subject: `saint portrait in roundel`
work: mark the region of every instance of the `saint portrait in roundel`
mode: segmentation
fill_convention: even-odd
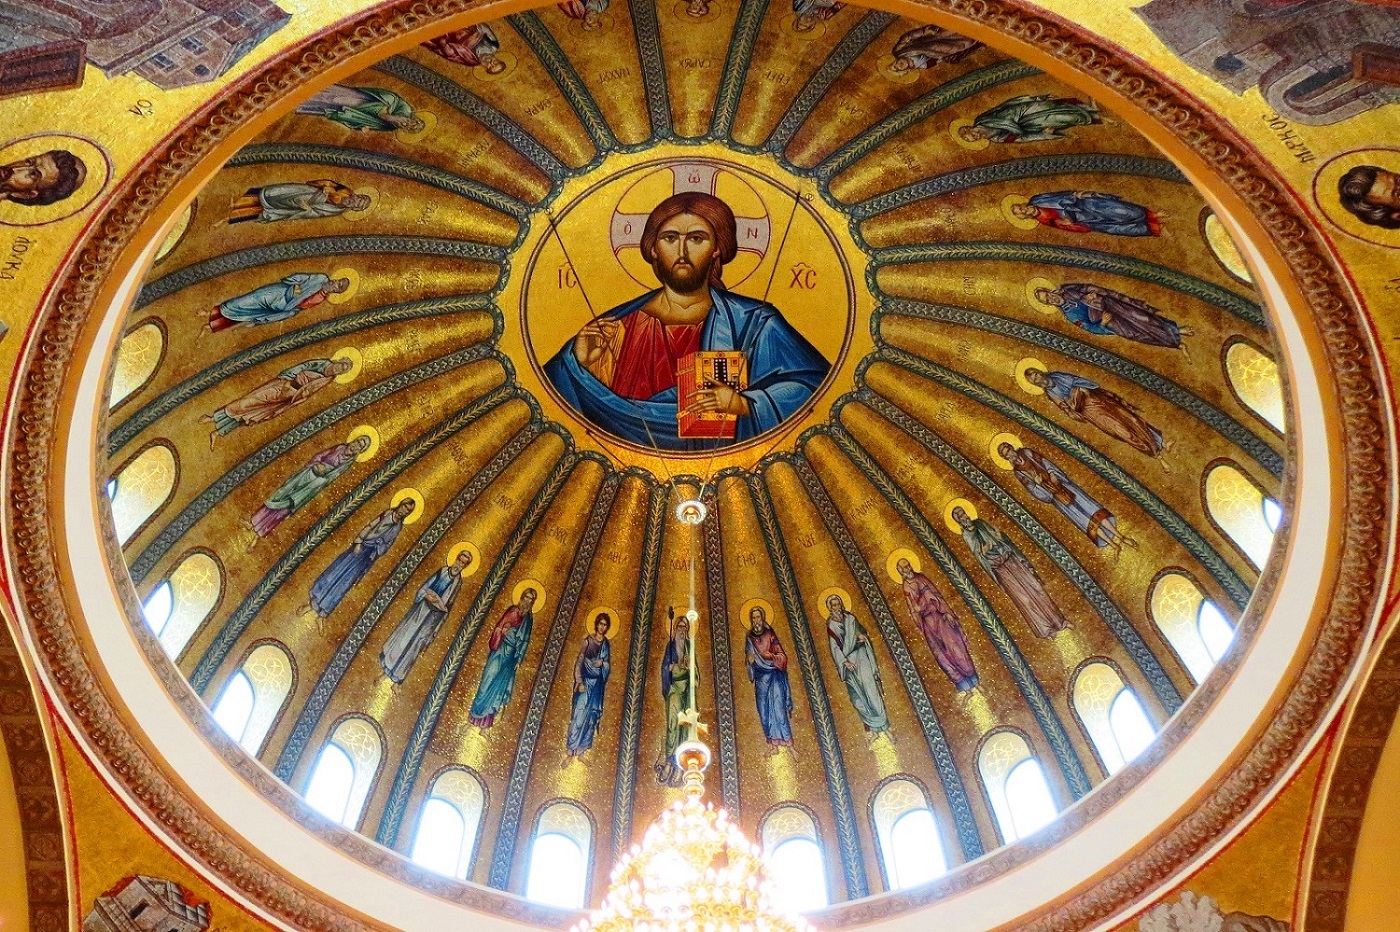
[[[646,217],[637,248],[660,286],[610,309],[589,322],[544,365],[544,374],[563,401],[589,422],[623,441],[668,451],[708,450],[746,441],[771,430],[802,409],[827,376],[832,363],[787,320],[775,304],[729,291],[723,276],[740,252],[739,222],[727,201],[703,190],[684,190],[660,201]]]

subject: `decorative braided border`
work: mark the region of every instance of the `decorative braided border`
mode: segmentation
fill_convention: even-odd
[[[1389,514],[1384,424],[1378,380],[1363,326],[1324,250],[1263,160],[1189,97],[1122,53],[1108,50],[1075,28],[1006,0],[919,0],[951,25],[974,23],[1020,40],[1130,100],[1193,150],[1247,205],[1293,270],[1322,336],[1341,405],[1346,526],[1328,615],[1267,732],[1246,752],[1237,767],[1179,823],[1161,829],[1143,850],[1091,885],[1017,924],[1022,929],[1079,928],[1101,921],[1144,897],[1218,837],[1239,824],[1288,769],[1326,719],[1359,651],[1376,603],[1390,527],[1375,516]],[[94,313],[96,293],[144,220],[158,210],[165,195],[230,133],[332,65],[443,18],[492,6],[477,0],[403,0],[371,11],[270,62],[230,87],[128,180],[93,230],[40,320],[36,340],[29,350],[20,391],[8,501],[17,596],[60,701],[134,801],[200,864],[280,921],[308,930],[382,928],[278,871],[269,861],[227,836],[205,810],[182,795],[178,785],[129,730],[100,683],[63,597],[53,556],[60,526],[49,508],[49,467],[61,435],[60,402],[81,332]],[[352,856],[466,905],[524,921],[557,923],[560,914],[478,888],[434,882],[365,840],[337,829],[317,827]],[[929,896],[904,895],[848,905],[822,917],[828,927],[864,923],[925,902]],[[291,793],[214,735],[209,739],[247,779],[289,812],[303,812]],[[199,706],[185,686],[171,691],[192,714]],[[993,875],[1003,862],[994,858],[975,879]],[[139,607],[129,589],[122,595],[133,618]],[[1276,583],[1276,567],[1261,582],[1265,593]],[[113,561],[120,552],[108,534]]]

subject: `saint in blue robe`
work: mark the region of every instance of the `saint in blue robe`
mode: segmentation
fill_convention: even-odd
[[[325,287],[331,282],[329,276],[321,273],[293,273],[280,281],[262,286],[242,295],[226,300],[216,307],[210,318],[212,328],[220,329],[218,318],[223,318],[226,322],[223,326],[235,324],[260,325],[272,323],[292,318],[305,308],[317,305],[326,299]]]
[[[764,623],[759,634],[755,635],[751,629],[746,639],[746,657],[748,673],[754,687],[756,707],[767,741],[771,745],[792,745],[790,717],[793,705],[787,667],[786,653],[771,626]]]
[[[396,540],[403,527],[403,519],[394,508],[386,510],[360,532],[352,546],[337,557],[317,579],[311,589],[311,606],[321,618],[327,617],[347,594],[363,577]]]
[[[1040,209],[1040,223],[1072,232],[1095,232],[1124,236],[1160,236],[1160,221],[1152,210],[1110,194],[1086,192],[1061,191],[1039,194],[1029,199],[1030,205]]]
[[[417,658],[436,635],[452,607],[462,582],[462,571],[455,565],[449,565],[436,571],[417,591],[414,604],[385,643],[381,653],[381,666],[392,681],[401,684]],[[440,609],[426,599],[430,592],[446,609]]]
[[[749,382],[742,394],[749,403],[749,414],[738,417],[734,439],[682,438],[678,435],[676,388],[667,388],[642,401],[619,396],[577,361],[571,339],[544,367],[545,375],[564,401],[584,418],[615,437],[642,446],[671,450],[707,450],[749,440],[781,424],[809,400],[829,372],[830,364],[772,305],[719,288],[711,288],[712,307],[705,320],[700,335],[701,351],[741,351],[746,354]],[[647,305],[658,292],[652,291],[605,313],[604,319],[622,320]]]
[[[567,749],[571,755],[576,755],[592,747],[602,712],[606,685],[610,675],[610,640],[595,634],[588,637],[579,652],[574,671],[574,692],[567,741]]]
[[[496,717],[510,700],[518,667],[528,647],[533,621],[533,612],[520,610],[519,606],[511,606],[503,615],[492,634],[489,654],[480,682],[469,711],[469,722],[481,728],[492,728]]]

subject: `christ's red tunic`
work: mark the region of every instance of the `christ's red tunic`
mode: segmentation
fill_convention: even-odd
[[[625,318],[625,332],[610,389],[618,396],[638,400],[648,399],[660,392],[676,386],[678,363],[684,357],[699,350],[703,323],[666,325],[643,309],[639,310]]]

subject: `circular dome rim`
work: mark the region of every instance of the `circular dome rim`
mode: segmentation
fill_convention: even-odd
[[[270,96],[269,87],[275,87],[277,77],[288,83],[293,83],[318,68],[323,69],[317,78],[317,83],[326,83],[341,74],[350,72],[361,66],[364,57],[370,55],[379,56],[392,46],[410,44],[417,39],[407,32],[371,48],[364,43],[364,31],[358,27],[373,23],[384,33],[392,35],[394,31],[420,27],[409,11],[409,6],[405,3],[399,20],[390,19],[386,21],[377,18],[386,15],[382,10],[364,15],[338,32],[325,36],[317,43],[292,50],[281,58],[264,66],[260,72],[251,75],[238,85],[225,90],[206,112],[205,118],[208,122],[203,126],[195,125],[174,140],[167,151],[179,154],[174,168],[164,169],[160,166],[151,167],[128,183],[125,197],[114,200],[107,209],[106,224],[100,218],[94,225],[96,241],[88,244],[84,258],[92,261],[81,263],[76,271],[65,281],[54,306],[48,310],[48,320],[43,323],[43,336],[48,339],[46,346],[49,351],[40,359],[31,358],[23,392],[24,401],[21,413],[29,427],[39,426],[32,435],[17,438],[20,452],[18,465],[12,470],[11,480],[13,516],[17,516],[17,525],[47,531],[46,521],[49,517],[42,492],[36,497],[32,490],[36,488],[43,489],[48,479],[40,463],[50,451],[39,441],[50,435],[44,432],[54,430],[53,420],[59,413],[51,408],[57,395],[48,393],[62,380],[62,373],[54,370],[64,368],[64,360],[60,359],[64,352],[72,352],[88,316],[86,312],[94,306],[102,276],[114,270],[121,259],[130,259],[132,253],[144,251],[139,247],[131,250],[132,241],[128,239],[129,234],[138,227],[139,223],[123,224],[118,218],[125,209],[127,218],[145,219],[147,229],[154,223],[159,210],[154,203],[165,190],[177,191],[192,178],[197,168],[208,165],[211,160],[206,152],[199,151],[202,145],[206,150],[220,146],[236,146],[247,140],[238,138],[245,134],[251,134],[274,117],[275,112],[286,108],[285,104],[275,104],[259,116],[248,114],[249,102],[245,100],[234,103],[233,110],[242,104],[243,112],[237,115],[246,121],[231,128],[226,124],[211,131],[207,127],[219,125],[212,117],[221,107],[228,109],[232,99],[241,92],[260,87],[264,100]],[[104,763],[109,766],[109,777],[113,771],[121,775],[117,781],[127,786],[148,810],[148,815],[155,821],[160,823],[170,837],[179,837],[179,833],[169,822],[169,813],[150,799],[148,785],[132,785],[127,781],[139,781],[144,775],[135,775],[128,766],[133,758],[122,758],[122,751],[139,754],[146,750],[124,727],[119,728],[122,734],[115,734],[111,726],[111,718],[104,718],[97,709],[91,694],[83,692],[79,684],[90,688],[90,684],[82,683],[83,677],[74,678],[55,675],[64,672],[71,673],[75,670],[90,677],[96,672],[99,680],[105,679],[105,672],[99,667],[95,672],[82,666],[75,667],[65,662],[75,659],[68,651],[79,645],[56,643],[53,637],[67,620],[62,605],[57,605],[58,597],[55,592],[34,584],[34,580],[52,574],[53,566],[42,562],[47,555],[42,548],[22,549],[12,556],[20,570],[14,575],[25,597],[26,608],[33,612],[33,618],[27,619],[33,627],[34,641],[40,646],[50,683],[50,690],[63,701],[70,716],[84,724],[83,734],[103,751]],[[1382,548],[1374,543],[1390,530],[1388,523],[1383,527],[1359,528],[1355,526],[1349,529],[1348,554],[1354,564],[1359,558],[1362,565],[1349,567],[1353,579],[1338,573],[1339,580],[1360,588],[1360,592],[1339,600],[1347,611],[1345,617],[1337,616],[1330,617],[1328,628],[1320,636],[1319,643],[1332,652],[1327,657],[1340,655],[1343,659],[1328,671],[1332,676],[1322,690],[1304,698],[1313,702],[1313,717],[1304,727],[1292,746],[1274,754],[1270,762],[1273,769],[1254,779],[1224,806],[1227,817],[1224,822],[1230,824],[1242,817],[1238,815],[1263,799],[1288,771],[1290,763],[1300,755],[1319,726],[1327,717],[1336,690],[1346,678],[1351,659],[1347,654],[1353,654],[1363,631],[1378,582],[1376,567],[1379,563]],[[1102,74],[1112,74],[1119,87],[1096,85],[1096,93],[1102,94],[1105,90],[1131,91],[1125,95],[1152,99],[1164,123],[1171,105],[1164,103],[1161,96],[1152,97],[1151,81],[1159,80],[1148,71],[1135,72],[1125,63],[1117,61],[1112,55],[1087,43],[1081,36],[1076,39],[1079,45],[1067,48],[1058,44],[1054,30],[1063,27],[1040,17],[1021,17],[1015,4],[997,4],[984,8],[981,15],[984,22],[997,22],[1000,16],[1012,16],[1011,21],[1002,21],[1001,25],[1014,37],[1017,31],[1042,47],[1039,58],[1044,58],[1046,50],[1062,58],[1075,58],[1086,71],[1092,66]],[[1314,297],[1313,310],[1333,313],[1324,334],[1340,345],[1342,350],[1332,361],[1345,360],[1349,349],[1353,356],[1361,355],[1356,348],[1364,339],[1349,345],[1345,342],[1357,336],[1360,329],[1357,321],[1349,315],[1354,311],[1346,303],[1336,282],[1317,282],[1316,279],[1329,277],[1326,263],[1315,252],[1312,257],[1314,261],[1310,266],[1315,283],[1324,287],[1310,291],[1315,295],[1323,295],[1332,301],[1326,302],[1323,297]],[[1087,890],[1082,885],[1072,899],[1068,896],[1056,908],[1060,912],[1041,910],[1037,917],[1048,922],[1056,915],[1073,915],[1083,917],[1086,910],[1094,915],[1104,915],[1130,902],[1160,879],[1156,874],[1154,880],[1144,883],[1138,880],[1138,886],[1124,895],[1121,889],[1109,889],[1112,885],[1112,876],[1101,879]],[[1293,220],[1284,206],[1277,199],[1270,203],[1268,184],[1258,166],[1247,166],[1256,174],[1240,177],[1238,188],[1249,187],[1257,204],[1283,210],[1276,214],[1274,229],[1281,237],[1284,230],[1292,233],[1290,247],[1296,262],[1301,252],[1308,250],[1309,245],[1298,231],[1305,223],[1289,228],[1289,222]],[[491,912],[513,918],[541,918],[558,916],[550,910],[534,907],[512,896],[483,888],[452,884],[454,891],[459,887],[473,892],[473,899],[478,899],[481,904],[490,903]],[[1370,379],[1373,375],[1370,366],[1371,359],[1362,356],[1359,367],[1353,366],[1352,376],[1365,384],[1359,387],[1371,390],[1349,392],[1348,402],[1351,407],[1342,416],[1364,421],[1365,415],[1372,411],[1380,394]],[[1383,513],[1389,516],[1389,502],[1384,499],[1388,491],[1381,487],[1374,470],[1361,470],[1358,474],[1361,478],[1349,487],[1348,492],[1354,497],[1378,499],[1387,507],[1371,509],[1365,513]],[[1367,453],[1384,453],[1375,431],[1347,430],[1348,456],[1364,458]],[[1209,149],[1213,142],[1218,142],[1207,135],[1198,135],[1188,146],[1196,149],[1199,156],[1215,155],[1214,161],[1223,166],[1233,161],[1237,168],[1240,161],[1249,161],[1241,158],[1239,153]],[[250,776],[262,776],[257,782],[275,783],[271,777],[262,772],[260,767],[246,759],[227,742],[221,745],[215,740],[216,745],[224,750],[225,761]],[[307,915],[305,908],[291,914],[284,905],[278,917],[284,921],[292,921],[304,927],[329,928],[340,927],[343,923],[336,922],[334,914],[322,925],[318,925]],[[1193,697],[1191,708],[1200,711],[1204,710],[1214,695],[1219,693],[1226,678],[1226,670]],[[943,16],[944,22],[979,38],[986,38],[982,33],[992,27],[970,28],[977,25],[975,21],[964,19],[955,14]],[[1260,582],[1260,593],[1270,593],[1277,581],[1281,560],[1274,558]],[[838,907],[832,911],[833,918],[851,916],[851,921],[868,921],[872,916],[856,917],[855,912],[871,901],[860,901],[845,907]],[[1130,788],[1126,781],[1119,780],[1113,784],[1117,791],[1097,794],[1092,798],[1102,800],[1101,806],[1106,808],[1112,801]],[[934,12],[949,13],[950,1],[918,6],[919,16],[931,19]],[[1246,624],[1257,625],[1261,614],[1261,605],[1268,600],[1262,595],[1252,603]],[[336,830],[322,831],[322,836],[333,836],[338,845],[345,846],[347,841],[354,845],[356,836]],[[1072,813],[1070,819],[1061,821],[1046,843],[1053,843],[1061,835],[1074,829],[1070,823],[1076,818]],[[1177,115],[1201,116],[1193,111],[1194,102],[1179,102],[1175,103]],[[1023,857],[1034,852],[1027,845],[1001,849],[1002,853]],[[1174,862],[1173,869],[1187,862],[1208,845],[1208,840]],[[384,860],[383,852],[366,839],[359,842],[377,860]],[[1175,829],[1170,825],[1161,825],[1148,840],[1159,840]],[[155,773],[156,779],[164,779],[166,786],[179,786],[178,776],[163,773]],[[129,612],[135,604],[134,593],[125,588],[121,594]],[[209,852],[197,852],[187,843],[185,848],[207,864],[211,857]],[[246,885],[240,888],[244,894],[261,899],[258,894],[269,894],[273,891],[248,890]],[[104,741],[110,743],[115,739],[120,746],[122,738],[135,743],[125,747],[102,746]],[[339,56],[347,56],[344,61],[328,69],[325,64],[327,60],[334,61]],[[312,893],[313,906],[324,905],[315,899],[324,895],[317,891],[298,891]],[[30,535],[22,538],[33,545],[42,535]],[[302,62],[314,63],[288,66],[288,62],[300,56]],[[1259,750],[1257,746],[1243,750],[1236,749],[1238,754],[1248,754]],[[1125,872],[1136,862],[1132,860],[1124,860],[1121,866]],[[994,44],[1005,45],[1005,34],[995,33],[1002,41],[993,40]],[[195,708],[199,708],[198,700],[191,694],[187,694]],[[159,243],[159,237],[154,237],[147,245],[147,249]],[[222,882],[233,883],[225,876],[214,870]],[[328,50],[324,58],[316,56],[313,51]],[[443,28],[443,22],[436,22],[431,26],[435,30]],[[1083,813],[1087,808],[1081,804],[1073,813]],[[1301,676],[1293,685],[1296,693],[1300,688]],[[108,544],[115,550],[115,542],[108,533]],[[144,268],[144,262],[137,261],[132,268]],[[1179,728],[1182,716],[1173,722],[1173,728]],[[1094,894],[1106,891],[1106,895],[1093,900]],[[1230,805],[1238,802],[1239,798],[1245,798],[1245,805]],[[188,170],[191,174],[179,178],[181,170]],[[976,863],[984,868],[989,863],[984,860]],[[1135,80],[1144,82],[1143,86],[1133,86]],[[1294,439],[1290,434],[1289,447],[1293,447]],[[225,845],[236,843],[220,838]],[[1026,49],[1016,48],[1017,54],[1022,54]],[[443,4],[458,9],[458,4]],[[1358,557],[1357,550],[1366,551]],[[26,568],[40,572],[25,572]],[[475,13],[480,14],[482,8],[478,7]],[[1339,311],[1344,319],[1336,318]],[[1036,28],[1037,24],[1050,28]],[[128,256],[119,256],[125,250]],[[496,6],[487,7],[495,12]],[[1326,319],[1325,312],[1318,315]],[[64,394],[72,390],[69,385]],[[484,18],[477,14],[473,19]],[[1369,539],[1363,536],[1370,531]],[[76,660],[86,660],[79,655]],[[252,109],[259,109],[254,102]],[[54,688],[55,683],[60,684],[59,688]],[[1080,79],[1088,80],[1083,74]],[[206,733],[212,729],[205,727]],[[1288,489],[1291,495],[1291,482]],[[1169,869],[1162,876],[1169,874]]]

